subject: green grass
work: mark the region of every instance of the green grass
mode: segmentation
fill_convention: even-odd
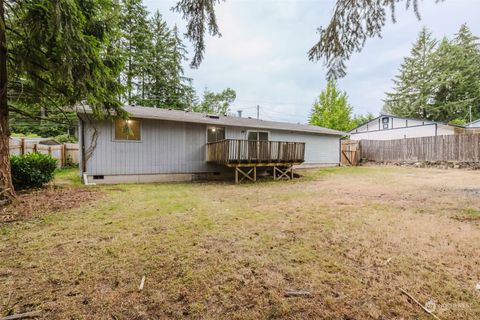
[[[11,133],[12,138],[13,137],[28,138],[41,138],[41,136],[36,134],[30,134],[32,133],[25,135],[26,134],[16,133]]]
[[[480,210],[473,208],[466,208],[461,210],[461,218],[468,220],[480,220]]]
[[[82,184],[81,178],[79,174],[79,168],[77,167],[73,167],[71,168],[67,168],[57,169],[55,172],[54,184],[66,185],[69,185],[78,186]]]

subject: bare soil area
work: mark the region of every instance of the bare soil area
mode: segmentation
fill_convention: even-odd
[[[47,214],[66,211],[75,208],[87,206],[97,200],[98,200],[102,193],[97,189],[59,186],[52,185],[45,188],[19,193],[11,205],[4,207],[0,209],[0,223],[5,223],[21,221],[25,221],[33,218],[37,218]]]
[[[480,319],[480,171],[425,169],[390,167],[358,167],[312,170],[296,181],[248,183],[236,186],[229,183],[185,183],[106,186],[90,189],[105,194],[101,199],[83,206],[84,193],[80,192],[74,208],[61,208],[25,221],[0,225],[0,316],[40,310],[42,319],[396,319],[434,319],[421,306],[433,312],[440,319]],[[418,301],[421,307],[403,293],[402,289]],[[143,289],[138,290],[142,277],[146,277]],[[73,190],[90,190],[77,186],[68,186]]]

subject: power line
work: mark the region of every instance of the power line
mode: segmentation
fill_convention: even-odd
[[[274,104],[291,105],[295,105],[308,106],[312,104],[311,102],[307,103],[295,102],[287,102],[271,101],[253,100],[248,100],[238,99],[235,101],[242,102],[249,102],[265,104]]]

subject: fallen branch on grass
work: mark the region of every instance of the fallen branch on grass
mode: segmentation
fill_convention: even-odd
[[[285,297],[300,297],[309,298],[313,297],[312,293],[308,292],[309,291],[299,290],[287,290],[284,294]]]
[[[425,307],[417,300],[407,292],[401,288],[400,287],[400,291],[405,295],[408,297],[424,310],[425,312],[429,314],[434,318],[438,320],[440,320],[433,312],[429,310]]]
[[[0,318],[0,320],[12,320],[29,318],[36,317],[40,316],[41,312],[42,311],[30,311],[32,312],[28,312],[20,314],[16,314]]]
[[[139,286],[139,291],[143,290],[144,285],[146,277],[144,275],[141,280],[141,282]]]

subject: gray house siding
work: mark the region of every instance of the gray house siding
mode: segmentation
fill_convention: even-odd
[[[207,125],[163,120],[141,119],[141,141],[114,141],[112,121],[96,121],[98,136],[96,148],[86,163],[86,172],[88,176],[99,175],[152,175],[157,174],[226,172],[228,168],[206,163],[206,153]],[[276,130],[263,130],[270,132],[269,140],[276,140],[298,142],[306,142],[305,159],[305,164],[335,165],[339,163],[339,136]],[[227,126],[225,132],[227,139],[245,139],[249,128]],[[87,122],[83,122],[85,127],[85,148],[89,149],[90,139],[93,132],[92,127]],[[254,131],[259,131],[259,129],[250,129]]]
[[[86,172],[91,175],[114,175],[137,174],[180,173],[196,173],[217,171],[222,168],[206,163],[205,145],[206,141],[206,125],[156,120],[141,119],[141,141],[114,141],[113,136],[113,124],[109,121],[97,122],[98,138],[95,150],[86,165]],[[86,140],[86,149],[91,141]],[[90,130],[87,123],[86,127]]]

